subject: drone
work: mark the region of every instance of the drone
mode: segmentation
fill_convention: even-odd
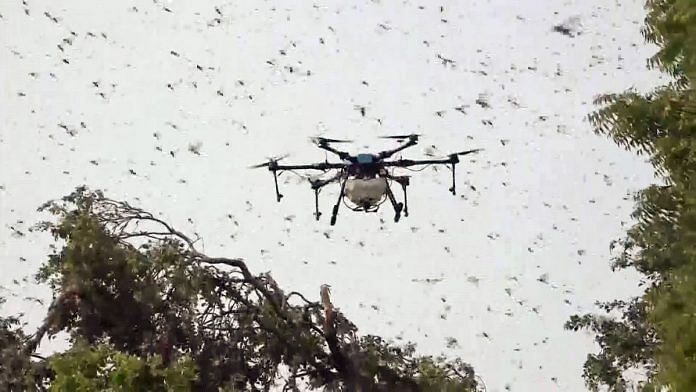
[[[456,184],[455,167],[460,162],[459,157],[483,150],[475,149],[448,154],[447,158],[418,160],[406,159],[388,160],[397,153],[417,144],[420,134],[382,136],[383,139],[395,139],[402,144],[395,148],[375,153],[362,153],[353,155],[333,147],[334,144],[353,142],[349,140],[342,140],[319,137],[310,138],[317,147],[336,155],[342,162],[328,162],[293,165],[282,165],[277,162],[286,157],[270,158],[267,162],[251,166],[250,168],[258,168],[267,167],[273,174],[277,201],[280,202],[283,196],[278,188],[278,175],[284,171],[311,170],[326,172],[336,170],[332,177],[323,179],[308,178],[315,195],[315,213],[316,221],[322,215],[319,209],[319,194],[322,188],[336,182],[340,184],[340,192],[336,203],[333,208],[330,224],[335,225],[339,208],[342,202],[353,211],[377,212],[382,204],[389,200],[395,212],[394,221],[398,222],[402,213],[408,218],[408,202],[406,189],[410,182],[410,176],[402,175],[394,175],[394,168],[406,168],[422,165],[447,165],[452,171],[452,185],[448,190],[456,196]],[[403,202],[398,202],[392,190],[392,185],[395,181],[403,189]],[[345,202],[346,198],[351,202],[352,206]]]

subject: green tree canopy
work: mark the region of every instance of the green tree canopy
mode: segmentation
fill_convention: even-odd
[[[650,186],[637,195],[633,216],[637,222],[628,232],[625,238],[612,244],[620,249],[613,268],[634,268],[645,276],[646,291],[644,295],[627,302],[617,301],[600,305],[607,311],[620,311],[621,317],[617,320],[604,315],[573,316],[565,327],[572,329],[587,328],[595,332],[601,352],[588,355],[584,374],[589,387],[595,389],[602,384],[620,392],[628,387],[622,373],[631,367],[646,370],[648,381],[642,385],[645,390],[658,390],[664,386],[673,391],[696,391],[696,95],[693,88],[696,78],[696,0],[649,0],[646,5],[648,12],[643,30],[644,38],[660,48],[647,64],[672,76],[672,82],[647,94],[640,94],[635,91],[600,96],[596,101],[602,108],[589,117],[597,132],[608,136],[621,146],[649,157],[657,173],[664,177],[664,184]]]
[[[0,390],[21,390],[90,391],[96,390],[211,391],[266,390],[276,384],[287,390],[317,389],[363,391],[474,391],[477,385],[472,367],[462,361],[416,355],[414,345],[396,346],[376,336],[360,336],[356,326],[331,304],[329,289],[322,286],[320,302],[311,301],[299,292],[284,292],[269,274],[253,275],[242,259],[207,256],[196,249],[196,241],[150,213],[123,202],[108,199],[101,193],[80,188],[60,201],[51,201],[39,209],[54,214],[57,220],[40,223],[37,228],[50,232],[62,247],[50,255],[37,274],[37,280],[50,286],[55,296],[44,322],[32,336],[25,336],[13,318],[0,320]],[[34,353],[42,338],[63,331],[69,333],[71,348],[48,358],[37,358]]]

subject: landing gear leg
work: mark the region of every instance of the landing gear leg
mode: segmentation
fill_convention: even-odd
[[[321,213],[319,210],[318,196],[319,194],[319,188],[315,188],[314,190],[315,194],[315,217],[317,221],[320,219]]]
[[[397,202],[389,186],[387,184],[387,195],[395,211],[395,214],[394,221],[397,222],[399,221],[402,209],[403,209],[403,204]]]
[[[314,214],[317,222],[322,214],[319,210],[318,196],[321,189],[325,186],[336,181],[340,181],[340,180],[344,172],[339,172],[333,177],[329,179],[321,180],[310,180],[311,186],[315,193],[315,212]],[[331,219],[335,222],[335,216],[337,212],[337,208],[334,208],[333,218]],[[341,189],[341,193],[343,193],[343,188],[345,185],[344,183]],[[341,200],[339,197],[339,202]]]
[[[406,191],[407,186],[408,182],[407,184],[408,179],[405,180],[407,181],[401,181],[400,183],[402,187],[404,196],[404,214],[407,218],[408,216],[408,210],[407,193],[407,189]]]
[[[391,179],[397,182],[401,185],[403,192],[404,196],[404,200],[403,207],[404,216],[409,217],[408,208],[407,191],[407,187],[410,183],[409,176],[397,176],[385,175],[386,178]],[[390,198],[390,200],[395,207],[395,211],[397,210],[397,206],[403,205],[400,203],[396,203],[393,194],[391,191],[389,186],[387,186],[387,194]],[[400,212],[401,208],[399,207],[398,209]]]
[[[336,217],[339,209],[340,204],[344,195],[345,188],[347,180],[347,179],[342,182],[340,191],[339,196],[337,202],[334,206],[333,208],[332,215],[330,223],[332,226],[335,225],[336,221]]]
[[[274,179],[276,195],[277,197],[277,201],[280,202],[283,196],[279,191],[277,176],[277,173],[274,169],[273,171]]]
[[[456,163],[452,163],[451,169],[452,171],[452,185],[450,189],[449,189],[452,194],[455,195],[456,195],[456,180],[455,171]]]

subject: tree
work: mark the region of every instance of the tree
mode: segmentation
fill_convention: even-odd
[[[64,246],[50,255],[37,274],[38,281],[49,285],[55,295],[44,322],[31,337],[14,327],[16,318],[0,322],[0,383],[14,389],[69,391],[76,390],[192,390],[209,391],[266,390],[279,382],[285,390],[316,389],[363,391],[412,390],[463,391],[474,390],[477,384],[472,367],[461,361],[415,355],[414,345],[398,347],[376,336],[359,336],[356,327],[331,304],[328,287],[321,287],[322,303],[311,301],[299,292],[284,292],[269,274],[253,275],[242,259],[207,256],[196,249],[196,241],[148,212],[81,187],[61,200],[48,202],[39,209],[54,214],[58,222],[41,222],[37,228],[51,233]],[[70,350],[49,357],[30,360],[41,340],[60,331],[70,333]]]
[[[51,391],[101,391],[105,390],[154,392],[159,391],[189,391],[196,378],[195,366],[189,357],[185,356],[176,362],[164,367],[160,356],[151,356],[146,358],[125,354],[106,344],[101,344],[95,347],[80,342],[64,354],[57,355],[50,359],[50,365],[56,374],[51,383]]]
[[[664,178],[665,185],[653,185],[638,193],[633,217],[638,221],[628,232],[625,239],[612,243],[620,249],[612,268],[634,268],[645,276],[646,294],[627,302],[617,301],[600,305],[608,312],[617,310],[622,316],[618,321],[605,315],[573,316],[565,326],[570,329],[586,328],[595,332],[601,352],[589,355],[585,365],[584,375],[588,386],[595,389],[602,384],[620,392],[628,387],[622,373],[631,367],[646,370],[647,378],[643,390],[659,390],[664,387],[674,391],[696,391],[696,94],[693,89],[696,78],[696,3],[692,0],[649,0],[646,5],[648,11],[643,32],[645,39],[659,47],[659,51],[648,60],[648,66],[657,68],[671,76],[672,82],[643,95],[634,91],[600,96],[595,102],[605,106],[589,116],[596,132],[610,137],[619,145],[643,155],[648,155],[657,173]]]

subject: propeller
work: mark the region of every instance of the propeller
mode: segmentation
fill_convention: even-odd
[[[451,156],[460,156],[467,155],[469,154],[478,152],[484,150],[481,148],[477,149],[475,149],[458,152],[450,154],[448,155]]]
[[[279,161],[288,157],[289,155],[290,154],[285,154],[280,156],[274,157],[267,157],[268,161],[260,164],[249,166],[249,168],[256,168],[267,167],[278,162]]]
[[[353,141],[351,140],[347,140],[335,139],[320,137],[312,137],[311,139],[314,143],[318,144],[337,143],[349,143]]]
[[[380,138],[385,139],[398,139],[396,140],[412,139],[417,140],[419,136],[422,136],[419,134],[410,134],[406,135],[394,135],[380,136]]]

